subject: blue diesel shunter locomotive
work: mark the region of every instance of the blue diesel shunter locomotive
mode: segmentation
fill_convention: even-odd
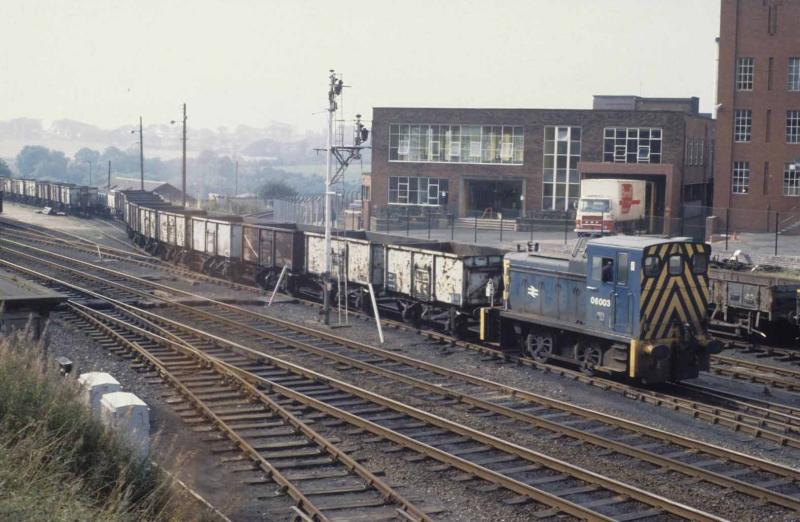
[[[707,334],[708,274],[709,245],[686,238],[661,238],[626,236],[612,236],[589,240],[569,258],[550,257],[534,252],[508,253],[504,260],[504,305],[502,309],[484,310],[482,334],[485,338],[492,336],[490,325],[498,328],[500,344],[504,351],[523,351],[538,360],[559,360],[575,363],[588,372],[599,371],[626,376],[647,383],[674,381],[696,377],[701,370],[708,369],[710,354],[719,351],[721,345]]]

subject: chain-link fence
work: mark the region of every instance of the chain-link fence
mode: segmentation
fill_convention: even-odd
[[[780,263],[774,256],[800,256],[800,212],[781,212],[770,210],[743,210],[685,205],[678,216],[649,216],[625,225],[626,233],[640,235],[654,235],[664,237],[689,237],[710,243],[719,256],[732,256],[736,251],[765,263]],[[382,213],[370,220],[369,229],[373,231],[415,238],[492,245],[515,250],[520,243],[536,242],[553,245],[568,245],[577,238],[575,217],[568,213],[540,213],[512,219],[492,218],[477,216],[461,218],[439,212],[436,208],[414,207],[400,207]]]
[[[276,199],[272,201],[273,221],[278,222],[323,226],[325,214],[325,200],[324,195],[306,195],[285,199]],[[347,191],[332,198],[332,225],[337,228],[360,229],[364,227],[361,217],[360,191]]]

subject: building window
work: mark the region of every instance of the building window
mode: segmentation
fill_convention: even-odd
[[[569,210],[580,197],[580,182],[577,167],[581,153],[581,128],[566,126],[545,126],[544,131],[543,186],[542,209],[547,210]]]
[[[754,63],[754,58],[739,58],[737,61],[736,86],[736,90],[749,91],[753,89]]]
[[[794,144],[796,143],[800,143],[800,111],[796,110],[786,112],[786,142]]]
[[[784,170],[784,181],[783,194],[786,196],[800,196],[800,169],[797,169],[793,163],[786,163]]]
[[[604,128],[604,162],[629,163],[660,163],[661,157],[662,129],[658,128]]]
[[[705,143],[704,139],[700,139],[698,145],[698,152],[697,165],[702,166],[704,165],[704,161]]]
[[[733,161],[732,182],[732,192],[735,194],[747,194],[749,191],[749,179],[750,175],[749,162],[745,161]]]
[[[522,126],[485,125],[394,124],[390,127],[390,139],[389,160],[401,162],[433,162],[491,164],[507,164],[522,165],[524,145]]]
[[[735,110],[734,131],[734,140],[737,142],[748,142],[751,140],[752,122],[752,111],[748,109]]]
[[[787,82],[787,91],[800,91],[800,57],[790,57],[788,61]]]
[[[416,205],[435,206],[440,204],[441,199],[448,191],[448,180],[442,178],[391,176],[389,178],[389,204],[394,205]]]

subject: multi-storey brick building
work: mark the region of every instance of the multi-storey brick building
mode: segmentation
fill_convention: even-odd
[[[518,217],[545,211],[570,210],[579,197],[580,179],[586,177],[606,177],[648,180],[652,182],[652,209],[655,215],[673,219],[682,217],[682,202],[691,201],[703,206],[710,201],[714,120],[698,113],[698,99],[641,98],[632,96],[596,96],[592,110],[515,109],[375,108],[373,112],[371,177],[367,180],[369,197],[364,209],[367,216],[406,212],[406,207],[435,208],[460,217],[479,215]]]
[[[791,219],[791,213],[800,211],[800,166],[794,167],[800,160],[800,11],[800,1],[756,0],[722,0],[719,46],[717,128],[714,203],[718,214],[730,213],[731,222],[735,229],[761,229],[773,221],[769,214],[779,212]]]

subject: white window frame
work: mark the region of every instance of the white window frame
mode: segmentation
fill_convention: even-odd
[[[790,197],[800,197],[800,168],[794,168],[794,163],[786,163],[784,167],[784,172],[783,195]]]
[[[741,143],[750,142],[752,138],[752,109],[736,109],[734,116],[734,142]]]
[[[741,91],[752,91],[754,83],[754,58],[750,57],[741,57],[737,59],[735,86],[736,90]]]
[[[552,125],[544,127],[543,144],[543,171],[542,194],[542,210],[549,210],[566,211],[570,209],[570,200],[577,201],[580,197],[580,185],[577,172],[577,164],[580,160],[581,155],[583,130],[581,126],[569,125]],[[563,208],[556,208],[556,201],[561,197],[565,198]],[[550,196],[545,196],[545,188],[549,184],[552,188]],[[552,167],[545,167],[547,157],[552,157]],[[559,152],[559,143],[566,143],[565,152]],[[565,171],[564,179],[559,181],[559,170]],[[563,187],[564,193],[563,197],[558,195],[559,187]],[[547,136],[552,129],[553,140],[548,140]],[[559,157],[563,160],[565,167],[559,167]],[[573,139],[574,134],[579,134],[579,139]]]
[[[785,135],[786,143],[791,144],[796,144],[800,143],[800,110],[790,110],[786,112],[786,120]]]
[[[443,185],[447,184],[449,189],[449,180],[446,178],[426,177],[420,176],[390,176],[388,187],[388,204],[392,206],[423,206],[432,207],[439,206],[439,202]],[[392,201],[391,187],[393,178],[397,180],[397,190],[396,201]],[[416,189],[413,193],[410,189],[413,180],[416,185]],[[420,188],[423,184],[425,187],[424,191]],[[435,195],[431,196],[432,188]]]
[[[603,163],[638,163],[642,164],[653,163],[661,163],[663,152],[664,133],[662,128],[648,127],[605,127],[603,135]],[[643,146],[647,146],[648,154],[644,157],[640,156],[639,152]],[[610,140],[613,147],[613,152],[606,152],[606,146]],[[654,154],[653,149],[656,142],[660,151]],[[635,155],[636,162],[628,161],[630,155]],[[628,143],[633,142],[634,150],[629,150]],[[659,137],[653,138],[653,131],[657,131]],[[644,132],[648,135],[647,139],[641,136]]]
[[[787,91],[794,92],[800,91],[800,57],[789,57],[787,64]]]
[[[748,161],[734,161],[732,166],[731,183],[731,189],[733,194],[738,195],[749,194],[750,176],[750,167]]]
[[[467,125],[390,123],[389,162],[437,163],[485,164],[511,166],[523,166],[524,150],[524,127],[520,125],[490,124],[481,125],[473,124]],[[490,154],[489,144],[494,147],[494,154]],[[469,130],[466,136],[464,130]],[[484,151],[484,142],[487,147]]]

